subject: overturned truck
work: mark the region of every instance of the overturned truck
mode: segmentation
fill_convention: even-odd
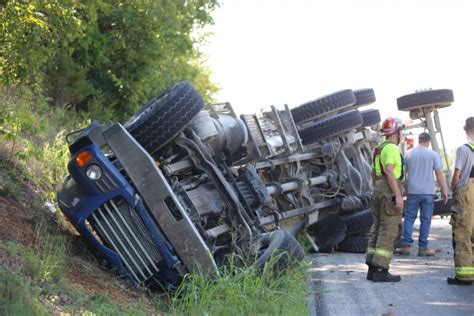
[[[58,193],[59,207],[93,251],[133,282],[153,288],[173,289],[188,272],[216,273],[236,255],[261,270],[276,250],[285,253],[272,263],[279,267],[285,266],[290,259],[301,259],[305,254],[297,238],[302,230],[317,251],[328,251],[334,249],[364,252],[367,242],[365,235],[372,222],[369,206],[372,188],[370,172],[371,154],[378,141],[377,128],[381,116],[377,110],[358,111],[359,107],[376,101],[373,89],[343,90],[311,101],[292,109],[271,107],[263,113],[237,116],[229,103],[204,106],[202,99],[190,83],[183,81],[151,100],[124,124],[94,122],[86,128],[69,134],[67,138],[72,158],[68,166],[69,173]]]

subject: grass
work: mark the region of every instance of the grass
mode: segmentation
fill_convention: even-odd
[[[59,245],[60,239],[48,239],[42,242],[42,249],[40,253],[35,250],[13,242],[0,242],[0,253],[6,253],[10,258],[10,266],[0,267],[0,315],[49,315],[53,313],[63,312],[82,315],[147,315],[151,313],[145,298],[145,291],[133,306],[127,306],[111,301],[106,292],[95,295],[91,295],[76,287],[64,278],[66,257],[64,242],[61,250],[54,250],[55,246]],[[11,265],[11,261],[17,261],[17,264]]]
[[[26,256],[28,269],[32,278],[36,283],[51,282],[57,282],[63,279],[65,274],[65,267],[67,252],[67,243],[66,236],[60,234],[58,230],[54,233],[48,232],[48,226],[44,221],[40,221],[35,230],[35,238],[36,242],[31,251],[28,251]]]
[[[32,284],[19,272],[3,268],[0,268],[0,314],[5,315],[48,315],[47,309],[42,305],[38,299],[40,291],[40,289]]]
[[[268,269],[260,273],[251,268],[245,268],[231,267],[225,270],[215,279],[200,274],[188,275],[171,301],[170,312],[177,315],[297,315],[307,315],[308,311],[305,301],[307,293],[306,285],[308,262],[294,263],[290,268],[278,273]]]
[[[261,274],[250,268],[242,268],[232,267],[223,271],[219,276],[214,278],[200,274],[188,275],[176,293],[169,296],[168,307],[164,309],[165,304],[164,299],[156,294],[143,292],[142,296],[131,306],[120,305],[110,301],[106,292],[91,296],[64,280],[64,274],[67,252],[66,242],[60,238],[45,238],[40,247],[33,249],[11,242],[0,242],[0,251],[6,252],[15,260],[24,261],[20,268],[0,268],[0,315],[47,315],[55,308],[65,312],[84,315],[142,315],[157,314],[167,308],[166,314],[181,315],[308,315],[305,299],[308,293],[306,286],[308,263],[293,263],[291,268],[277,274],[268,268]],[[150,306],[150,301],[154,301],[155,306]]]
[[[2,241],[0,244],[0,252],[3,257],[9,258],[8,263],[0,269],[0,314],[5,315],[49,315],[48,310],[44,304],[40,299],[44,290],[42,286],[46,280],[44,275],[50,275],[51,267],[44,264],[47,262],[51,263],[53,259],[47,258],[41,253],[38,254],[37,250],[26,247],[18,243],[10,241]]]

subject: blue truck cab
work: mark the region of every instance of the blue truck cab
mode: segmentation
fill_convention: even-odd
[[[76,137],[69,145],[71,159],[68,165],[69,174],[58,194],[59,206],[64,214],[81,235],[91,249],[115,268],[124,276],[137,284],[143,284],[149,287],[158,286],[168,288],[176,285],[180,278],[193,267],[197,269],[214,270],[215,265],[204,243],[190,222],[157,166],[150,156],[120,124],[101,124],[94,122],[87,128],[76,133]],[[139,178],[141,184],[138,188],[133,185],[132,178]],[[178,245],[183,245],[186,249],[176,250],[172,245],[173,240]],[[189,238],[179,236],[179,232],[192,232]],[[144,196],[154,196],[148,201],[144,201]],[[175,231],[165,237],[164,231]],[[188,260],[183,264],[180,255]],[[159,218],[164,219],[160,226]],[[157,196],[159,192],[165,193]],[[204,256],[198,253],[203,252]]]

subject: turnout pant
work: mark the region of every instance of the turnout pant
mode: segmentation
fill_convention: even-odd
[[[398,210],[395,206],[394,195],[385,178],[380,178],[375,181],[375,186],[372,198],[372,208],[373,224],[370,231],[366,259],[366,263],[380,268],[388,269],[391,260],[393,256],[393,246],[398,234],[399,225],[402,217],[402,210]],[[399,185],[400,190],[402,190],[400,183]]]
[[[450,222],[452,226],[454,257],[456,278],[466,281],[474,281],[474,262],[473,249],[472,249],[474,241],[474,179],[471,178],[466,185],[455,189],[454,196],[454,200]]]

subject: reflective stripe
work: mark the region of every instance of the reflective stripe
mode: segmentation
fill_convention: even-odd
[[[393,251],[385,250],[387,249],[376,248],[375,251],[375,255],[391,259],[393,255]]]
[[[455,267],[455,271],[457,275],[463,276],[470,275],[474,275],[474,267]]]
[[[374,248],[369,246],[367,249],[367,254],[374,254],[374,255],[388,258],[392,258],[393,254],[393,251],[385,250],[387,249],[378,248]]]

